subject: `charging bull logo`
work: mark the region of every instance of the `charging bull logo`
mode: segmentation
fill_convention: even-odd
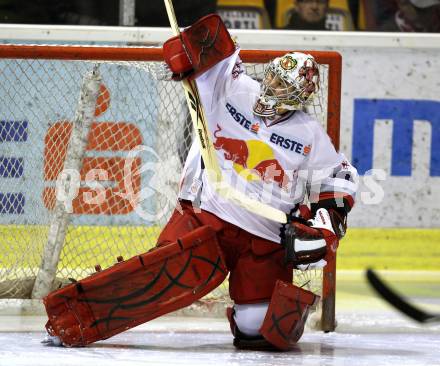
[[[243,140],[218,136],[222,128],[217,124],[217,129],[214,133],[215,140],[213,144],[215,149],[223,151],[225,160],[232,161],[234,170],[242,177],[248,181],[260,180],[266,183],[275,182],[280,188],[287,189],[290,180],[280,163],[275,157],[272,148],[264,142],[257,140]]]
[[[242,140],[230,138],[222,137],[218,136],[218,133],[222,130],[218,124],[217,129],[214,133],[215,140],[214,144],[215,150],[224,150],[224,157],[226,160],[230,160],[237,164],[247,168],[247,161],[249,154],[248,148],[246,142]]]
[[[277,159],[270,159],[261,162],[254,167],[253,170],[256,171],[261,178],[265,182],[270,182],[272,181],[277,183],[280,188],[286,188],[288,183],[289,183],[289,179],[286,174],[284,170],[280,164]]]

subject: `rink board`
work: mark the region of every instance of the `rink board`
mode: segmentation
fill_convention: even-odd
[[[440,270],[440,229],[420,229],[404,228],[400,229],[386,228],[371,229],[363,228],[350,228],[346,236],[341,243],[338,252],[338,269],[363,269],[369,266],[373,266],[378,269],[403,270]],[[100,253],[101,266],[104,268],[114,263],[115,258],[105,258],[104,252],[117,253],[125,258],[133,256],[146,251],[154,246],[160,231],[160,227],[134,226],[78,226],[69,229],[67,240],[75,242],[75,251],[79,253],[86,253],[91,250],[95,253]],[[42,253],[44,242],[47,235],[48,227],[36,225],[2,225],[0,229],[0,245],[3,249],[0,253],[0,269],[4,269],[12,266],[21,254],[31,249],[37,253]],[[93,268],[97,263],[93,257],[87,256],[77,265],[81,268]],[[32,267],[36,266],[35,259],[20,258],[21,267]],[[62,254],[61,259],[63,268],[72,266]],[[119,248],[125,248],[122,253]]]

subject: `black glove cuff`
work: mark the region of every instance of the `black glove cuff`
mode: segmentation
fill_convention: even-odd
[[[347,195],[347,198],[343,197],[344,198],[327,198],[321,199],[317,202],[311,203],[311,211],[313,216],[315,216],[317,209],[323,208],[328,211],[333,210],[337,211],[341,216],[346,217],[350,211],[352,207],[349,200]]]
[[[334,198],[327,198],[311,204],[311,210],[313,215],[315,215],[317,210],[321,208],[326,209],[329,213],[333,228],[338,239],[340,239],[345,235],[347,227],[347,214],[351,209],[351,205],[347,199],[343,198],[344,205],[341,207],[340,198],[338,201]]]

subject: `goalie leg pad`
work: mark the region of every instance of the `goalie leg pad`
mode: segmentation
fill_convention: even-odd
[[[43,301],[49,318],[46,327],[50,335],[59,337],[65,346],[83,346],[109,337],[165,314],[189,305],[207,294],[223,282],[227,273],[214,230],[208,226],[202,226],[183,236],[175,242],[119,263],[105,270],[94,274],[82,280],[50,293]]]
[[[274,289],[270,304],[260,331],[261,335],[271,344],[278,349],[285,351],[290,349],[299,340],[303,333],[305,324],[311,307],[316,306],[320,298],[311,292],[298,287],[290,283],[278,281]]]

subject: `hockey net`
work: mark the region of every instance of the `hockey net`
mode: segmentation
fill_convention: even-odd
[[[169,80],[170,75],[163,63],[160,48],[123,47],[0,45],[0,68],[2,75],[0,90],[1,117],[0,132],[0,298],[28,298],[40,295],[48,289],[35,288],[48,280],[46,274],[38,276],[41,268],[50,268],[56,278],[53,287],[57,287],[71,279],[81,279],[95,271],[98,265],[102,268],[110,267],[120,256],[126,259],[150,249],[175,206],[180,172],[193,137],[192,126],[181,85]],[[341,61],[339,54],[332,52],[311,52],[320,65],[321,83],[318,94],[308,109],[326,128],[337,149],[339,144],[339,124]],[[330,260],[324,271],[298,272],[295,277],[297,283],[321,294],[323,298],[321,324],[324,330],[331,331],[334,327],[335,260]],[[261,79],[266,63],[284,51],[246,51],[240,53],[248,74]],[[227,282],[206,298],[207,302],[228,302]],[[57,245],[62,252],[55,253]]]

